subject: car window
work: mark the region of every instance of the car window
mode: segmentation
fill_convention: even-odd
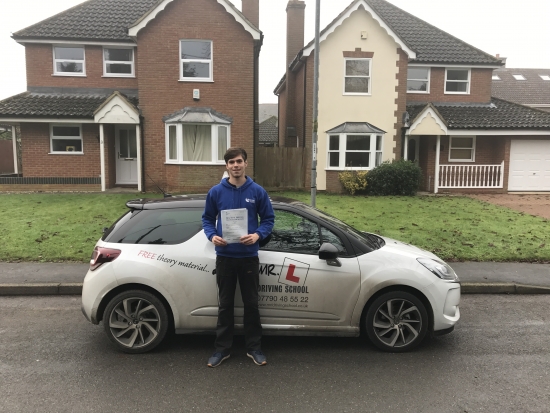
[[[348,255],[346,248],[340,237],[327,228],[322,226],[321,228],[322,243],[330,243],[334,245],[338,250],[341,255]]]
[[[319,227],[316,223],[297,214],[287,211],[275,210],[275,222],[270,241],[261,248],[264,250],[281,251],[288,252],[310,254],[317,254],[321,244],[320,241]]]
[[[116,222],[107,232],[103,238],[105,242],[136,244],[178,244],[186,241],[202,230],[202,208],[180,208],[176,209],[133,210]]]

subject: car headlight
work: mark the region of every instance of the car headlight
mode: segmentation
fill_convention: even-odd
[[[453,281],[459,281],[458,277],[454,271],[450,266],[443,262],[432,259],[426,258],[417,258],[417,261],[421,264],[431,272],[440,278],[444,280]]]

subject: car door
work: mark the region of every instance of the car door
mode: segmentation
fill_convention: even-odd
[[[262,248],[259,254],[260,266],[259,306],[263,324],[268,328],[280,329],[286,326],[298,326],[306,330],[319,330],[323,327],[349,327],[351,315],[358,298],[360,287],[360,271],[358,261],[350,252],[351,247],[345,238],[335,230],[295,211],[275,209],[275,225],[269,243]],[[319,259],[318,252],[321,245],[327,242],[335,245],[340,252],[339,258],[331,262]]]

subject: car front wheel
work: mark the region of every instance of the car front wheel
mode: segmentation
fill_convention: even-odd
[[[140,290],[130,290],[117,295],[108,304],[105,310],[103,321],[105,330],[110,340],[122,351],[128,353],[143,353],[151,350],[161,343],[166,335],[168,327],[168,315],[164,304],[154,295],[148,292]]]
[[[381,295],[371,304],[367,312],[365,320],[365,325],[366,331],[370,340],[375,346],[384,351],[391,352],[404,352],[412,349],[418,346],[423,340],[426,335],[428,328],[428,314],[425,306],[415,295],[402,291],[393,291]]]

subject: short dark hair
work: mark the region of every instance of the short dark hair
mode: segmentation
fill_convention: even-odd
[[[247,161],[247,155],[246,151],[242,148],[236,147],[230,147],[232,148],[228,148],[224,156],[225,163],[227,164],[229,160],[239,156],[240,154],[245,162]]]

